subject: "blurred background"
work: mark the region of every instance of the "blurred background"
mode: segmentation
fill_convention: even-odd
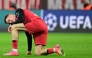
[[[82,32],[86,33],[84,32],[91,33],[92,31],[92,10],[91,12],[92,6],[92,0],[0,0],[0,32],[7,32],[7,29],[8,25],[6,24],[4,24],[4,17],[6,14],[13,13],[14,15],[14,11],[18,8],[20,8],[29,9],[29,10],[34,12],[39,16],[44,19],[44,20],[48,26],[49,32]]]
[[[64,50],[66,54],[66,56],[61,58],[92,58],[92,0],[0,0],[0,58],[6,58],[2,55],[7,52],[11,49],[10,45],[11,47],[11,35],[12,34],[8,33],[7,29],[9,25],[4,23],[4,17],[5,15],[10,13],[14,14],[16,9],[19,8],[30,9],[28,10],[32,11],[42,18],[43,18],[43,19],[47,25],[48,27],[49,32],[48,35],[47,47],[52,47],[56,44],[60,44]],[[20,32],[19,41],[19,51],[21,56],[16,57],[19,58],[26,58],[29,56],[25,55],[25,54],[27,50],[27,42],[26,37],[24,33]],[[33,56],[30,57],[36,58],[38,58],[34,56],[34,48],[35,50],[34,43],[32,47],[32,52]],[[50,56],[45,57],[48,58],[54,58],[52,57],[60,58],[60,56],[56,55],[58,56],[54,55],[55,56],[50,55]],[[8,58],[15,58],[12,56],[10,57]],[[43,55],[42,58],[45,58]]]

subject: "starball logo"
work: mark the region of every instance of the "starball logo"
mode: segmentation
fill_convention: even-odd
[[[57,24],[57,19],[56,15],[55,15],[51,13],[47,14],[49,15],[46,15],[44,19],[46,24],[47,24],[49,32],[50,31],[52,31],[56,28]]]

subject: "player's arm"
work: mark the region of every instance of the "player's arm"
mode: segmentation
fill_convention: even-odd
[[[19,19],[15,22],[11,23],[11,25],[19,23],[23,23],[24,19],[24,11],[21,9],[17,9],[15,13],[16,18],[17,18]]]
[[[9,25],[8,30],[9,33],[11,33],[11,25]]]
[[[27,32],[29,31],[25,31],[26,36],[27,38],[28,50],[26,54],[29,55],[31,54],[32,48],[32,35]]]

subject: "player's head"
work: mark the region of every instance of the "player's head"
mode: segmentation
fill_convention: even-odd
[[[4,18],[4,22],[7,24],[11,24],[11,23],[15,22],[15,15],[11,14],[7,14]]]

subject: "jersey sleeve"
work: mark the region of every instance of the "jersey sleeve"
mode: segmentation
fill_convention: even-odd
[[[18,20],[12,23],[11,24],[11,25],[19,23],[23,23],[24,21],[24,13],[22,9],[18,9],[15,11],[15,15],[17,19],[18,17]]]

